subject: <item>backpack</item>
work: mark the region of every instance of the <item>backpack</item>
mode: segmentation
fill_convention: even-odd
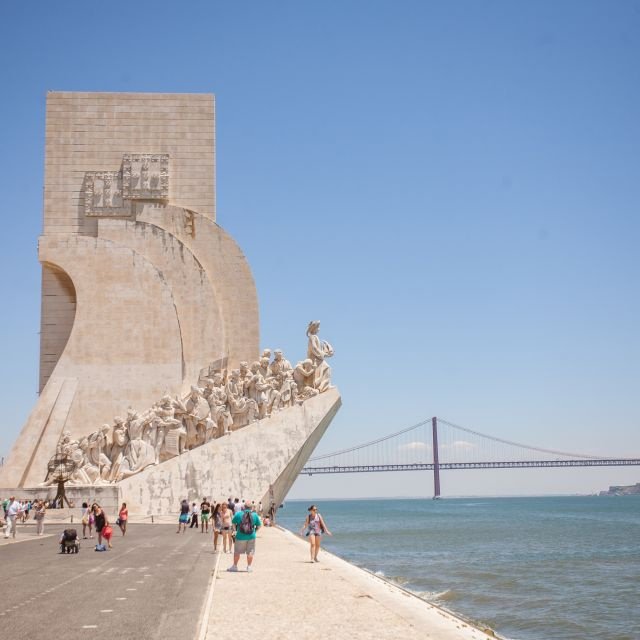
[[[107,550],[106,545],[102,544],[97,544],[95,547],[95,551],[102,552],[106,551]]]
[[[239,527],[239,531],[244,534],[252,534],[254,531],[253,515],[250,510],[246,510],[243,514]]]
[[[77,538],[77,533],[76,529],[65,529],[63,533],[64,540],[70,542],[75,541]]]

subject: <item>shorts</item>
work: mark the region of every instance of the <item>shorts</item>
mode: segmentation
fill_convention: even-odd
[[[210,514],[208,513],[202,513],[201,516],[201,522],[209,522]]]
[[[239,540],[235,540],[234,550],[235,554],[239,554],[240,555],[245,553],[249,556],[253,556],[255,552],[255,539],[245,540]]]
[[[181,514],[179,518],[179,523],[188,523],[189,521],[189,515],[187,514]]]
[[[230,526],[224,526],[219,529],[223,532],[229,531],[232,531],[232,527]]]

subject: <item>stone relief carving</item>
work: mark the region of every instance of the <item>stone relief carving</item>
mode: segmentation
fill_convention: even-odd
[[[167,201],[169,193],[169,154],[150,154],[124,154],[120,171],[97,171],[85,172],[84,195],[85,215],[95,217],[128,217],[132,213],[134,200],[156,200]]]
[[[131,212],[131,202],[125,201],[122,194],[122,180],[119,172],[107,171],[97,171],[85,173],[84,195],[85,201],[85,215],[90,216],[112,216],[116,217],[129,216]]]
[[[314,321],[307,326],[307,358],[299,362],[293,367],[280,350],[275,350],[271,360],[271,349],[265,349],[260,359],[249,365],[245,362],[240,363],[240,368],[228,372],[224,367],[204,378],[204,389],[195,384],[186,398],[176,398],[166,395],[141,415],[133,409],[128,410],[126,419],[115,417],[112,425],[106,424],[80,441],[73,440],[68,432],[64,431],[56,447],[56,455],[63,455],[75,462],[75,470],[70,484],[80,485],[113,483],[202,445],[213,439],[230,435],[235,431],[258,420],[268,419],[275,413],[294,406],[330,389],[331,369],[325,361],[335,353],[332,346],[318,337],[320,322]],[[54,482],[47,477],[42,485]]]
[[[125,154],[123,158],[122,167],[123,196],[128,199],[154,199],[167,200],[169,191],[169,154]]]

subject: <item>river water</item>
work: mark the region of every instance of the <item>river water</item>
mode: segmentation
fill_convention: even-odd
[[[440,501],[393,499],[334,501],[318,501],[319,509],[334,537],[325,537],[322,545],[339,556],[403,586],[427,600],[492,629],[505,638],[517,640],[581,640],[592,637],[601,640],[640,640],[640,496],[612,497],[570,497],[445,499]],[[297,532],[306,517],[307,502],[288,501],[278,515],[278,524]]]

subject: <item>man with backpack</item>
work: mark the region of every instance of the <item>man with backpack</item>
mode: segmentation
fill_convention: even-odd
[[[247,504],[245,509],[236,513],[232,520],[232,524],[236,526],[236,536],[234,548],[234,562],[232,566],[227,569],[231,572],[237,572],[239,559],[242,554],[246,554],[247,558],[247,572],[252,572],[252,563],[255,550],[256,531],[263,524],[258,514],[251,509],[251,505]]]

